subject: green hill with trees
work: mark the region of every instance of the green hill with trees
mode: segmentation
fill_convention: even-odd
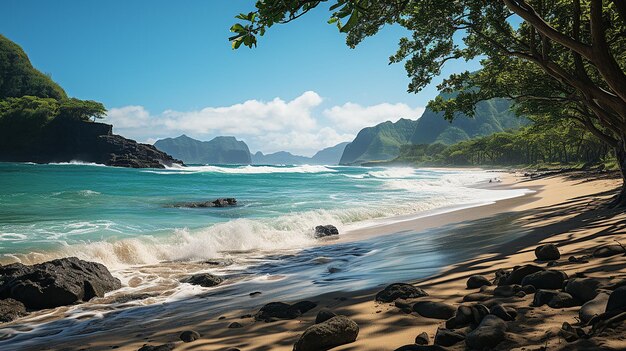
[[[201,164],[251,164],[252,162],[249,149],[246,143],[238,140],[234,137],[224,136],[220,136],[208,141],[200,141],[189,137],[184,134],[176,138],[168,138],[159,140],[153,145],[158,149],[171,155],[176,158],[181,160],[186,163]]]

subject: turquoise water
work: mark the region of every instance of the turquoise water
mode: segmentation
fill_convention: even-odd
[[[525,194],[527,190],[485,186],[500,174],[482,171],[322,166],[199,166],[160,170],[115,168],[82,164],[55,164],[45,165],[0,163],[0,262],[36,263],[54,258],[72,256],[103,263],[122,281],[122,288],[85,303],[36,312],[0,328],[0,349],[36,350],[86,338],[106,338],[115,333],[139,333],[166,325],[190,326],[205,318],[214,318],[236,307],[254,312],[266,302],[299,300],[335,291],[352,291],[379,287],[392,282],[414,280],[437,273],[445,266],[466,260],[524,234],[512,214],[504,214],[478,221],[454,224],[423,230],[413,227],[400,233],[362,237],[361,228],[375,229],[380,224],[483,204]],[[169,207],[172,203],[211,200],[219,197],[236,197],[241,205],[230,208],[187,209]],[[204,288],[180,282],[187,276],[198,272],[208,272],[222,276],[226,281],[214,288]],[[335,224],[345,240],[320,240],[314,238],[313,228],[320,224]],[[251,298],[251,291],[262,291],[261,295]]]
[[[161,170],[127,169],[84,164],[53,164],[47,165],[0,163],[0,262],[20,261],[30,263],[70,255],[101,262],[113,268],[139,264],[150,264],[165,260],[196,260],[218,258],[230,252],[263,250],[300,249],[314,244],[313,229],[316,225],[331,223],[346,231],[366,225],[368,220],[417,213],[442,207],[484,203],[519,195],[519,191],[478,189],[471,186],[488,182],[496,174],[480,171],[449,171],[402,168],[375,168],[324,166],[202,166]],[[236,197],[241,205],[233,208],[205,209],[172,208],[167,206],[176,202],[212,200],[219,197]]]

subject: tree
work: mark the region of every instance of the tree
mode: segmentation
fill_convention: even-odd
[[[427,0],[333,0],[329,1],[287,0],[279,2],[258,1],[253,12],[237,16],[244,24],[237,23],[230,29],[236,34],[231,39],[235,49],[243,45],[250,47],[256,46],[258,36],[264,35],[267,28],[292,21],[309,12],[323,3],[330,3],[330,23],[336,23],[341,32],[347,33],[347,44],[352,48],[365,38],[376,34],[382,26],[392,24],[400,25],[411,32],[411,37],[400,39],[398,52],[389,59],[393,63],[403,62],[410,77],[409,92],[417,92],[439,75],[444,64],[449,60],[483,58],[484,69],[476,73],[465,72],[451,76],[440,87],[445,90],[456,90],[461,92],[448,101],[434,101],[430,106],[445,111],[446,118],[453,119],[457,110],[471,115],[476,102],[493,97],[513,98],[517,109],[531,111],[577,122],[614,148],[625,182],[626,172],[626,0],[459,0],[449,1]],[[626,206],[626,186],[622,186],[622,190],[615,200],[617,205]]]
[[[106,113],[106,109],[102,103],[90,100],[82,100],[73,98],[61,100],[60,107],[60,111],[59,115],[64,118],[70,118],[78,120],[87,121],[92,118],[95,122],[95,119],[104,118]]]

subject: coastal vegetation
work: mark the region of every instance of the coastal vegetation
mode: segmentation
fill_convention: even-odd
[[[384,25],[398,25],[410,33],[400,40],[398,50],[390,59],[390,63],[404,63],[410,79],[408,90],[417,93],[440,75],[447,61],[481,59],[483,69],[477,72],[465,72],[452,75],[438,86],[443,93],[456,93],[454,97],[434,99],[429,105],[434,111],[443,111],[445,119],[452,120],[461,112],[472,117],[478,102],[494,98],[509,98],[517,111],[526,111],[528,115],[550,116],[553,123],[573,122],[590,132],[612,148],[622,174],[626,179],[626,35],[626,3],[622,0],[558,0],[549,2],[538,0],[493,0],[485,1],[463,0],[450,2],[346,0],[322,1],[291,0],[282,2],[257,2],[253,12],[236,16],[241,22],[231,27],[233,48],[257,46],[257,36],[263,36],[268,28],[295,20],[324,3],[329,5],[330,15],[329,23],[336,24],[340,31],[347,34],[347,45],[353,48],[366,38],[377,34]],[[626,185],[615,199],[614,205],[626,206]]]

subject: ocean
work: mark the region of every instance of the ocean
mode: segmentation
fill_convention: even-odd
[[[147,323],[146,312],[154,318],[174,318],[183,324],[185,307],[195,309],[210,295],[212,314],[234,306],[256,308],[263,302],[297,299],[334,291],[352,291],[380,286],[392,281],[409,281],[437,273],[442,267],[473,257],[491,246],[505,243],[524,231],[503,218],[502,225],[468,233],[460,226],[411,231],[359,239],[359,229],[481,205],[526,194],[529,190],[487,186],[499,179],[500,173],[490,171],[305,165],[265,166],[231,166],[217,165],[191,166],[163,169],[126,169],[79,163],[52,164],[0,163],[0,264],[19,262],[30,264],[71,256],[105,264],[122,282],[124,288],[88,303],[32,314],[10,329],[0,329],[0,345],[37,345],[59,340],[52,336],[62,330],[65,336],[85,335],[87,329],[110,330],[122,323]],[[226,277],[226,282],[216,288],[203,288],[180,282],[182,278],[197,272],[209,272]],[[209,201],[224,197],[235,197],[239,206],[226,208],[174,208],[172,204],[193,201]],[[321,240],[314,237],[314,226],[333,223],[348,240]],[[254,301],[247,294],[253,291],[263,291]]]

